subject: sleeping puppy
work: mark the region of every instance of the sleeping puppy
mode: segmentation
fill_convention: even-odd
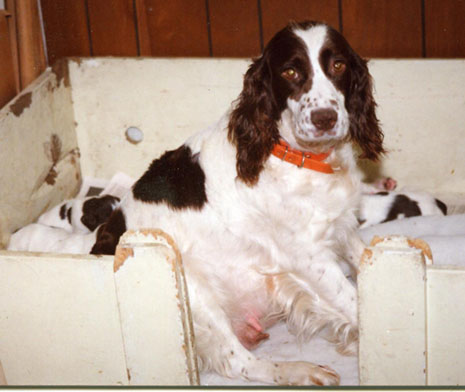
[[[363,194],[360,206],[359,215],[360,229],[377,224],[387,222],[392,220],[424,215],[447,215],[447,207],[443,202],[424,192],[414,192],[410,191],[394,192],[383,191],[371,194]]]
[[[7,250],[12,251],[47,252],[61,253],[80,254],[89,253],[95,241],[95,233],[91,232],[86,234],[78,233],[71,233],[61,228],[52,227],[37,223],[33,223],[22,228],[11,235]]]
[[[107,195],[96,197],[89,197],[82,199],[75,199],[67,200],[58,205],[40,216],[37,223],[47,226],[62,229],[69,233],[88,233],[94,231],[98,226],[106,221],[118,204],[120,200],[118,197]]]

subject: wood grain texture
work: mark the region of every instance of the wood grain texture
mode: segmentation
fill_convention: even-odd
[[[88,8],[91,38],[92,54],[96,56],[138,56],[138,49],[136,29],[136,17],[133,0],[121,0],[110,2],[99,0],[88,0]]]
[[[168,1],[160,0],[136,0],[137,15],[140,47],[142,55],[147,55],[168,57],[175,56],[209,56],[209,50],[207,20],[206,5],[205,0],[172,0]]]
[[[304,0],[289,0],[285,1],[279,0],[261,0],[263,28],[263,35],[265,44],[270,40],[275,33],[287,25],[290,20],[300,21],[309,20],[321,21],[326,23],[339,30],[339,11],[338,0],[316,0],[312,1]]]
[[[5,11],[12,16],[7,19],[8,24],[10,45],[14,71],[15,75],[15,79],[16,89],[17,93],[19,93],[21,86],[19,70],[19,60],[18,47],[17,36],[16,19],[15,12],[16,14],[15,0],[5,0]]]
[[[421,0],[342,0],[343,34],[355,50],[364,57],[422,57],[422,35]]]
[[[457,57],[465,57],[465,0],[425,0],[425,29],[426,57],[433,57],[450,58]]]
[[[13,59],[11,48],[9,31],[7,18],[12,17],[4,11],[0,9],[0,87],[0,108],[2,107],[15,96],[17,92],[16,87]],[[1,382],[1,373],[0,376],[0,386]]]
[[[46,61],[44,44],[43,40],[39,14],[39,9],[38,2],[34,2],[29,0],[15,0],[15,8],[19,62],[21,89],[23,89],[39,76],[46,69]]]
[[[257,56],[261,53],[258,5],[257,1],[247,0],[209,0],[210,19],[211,27],[212,53],[214,57],[252,57]]]
[[[90,45],[87,22],[86,9],[84,0],[41,0],[41,4],[47,48],[48,60],[49,64],[53,65],[55,61],[63,57],[76,56],[90,56]]]

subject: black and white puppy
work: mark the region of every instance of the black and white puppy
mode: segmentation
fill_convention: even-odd
[[[399,219],[417,216],[438,215],[447,215],[447,205],[426,192],[404,191],[399,192],[391,191],[383,191],[375,193],[362,195],[359,213],[360,228],[368,227],[377,224]]]
[[[119,198],[111,195],[71,199],[61,203],[40,216],[37,222],[23,227],[11,235],[7,249],[11,251],[24,251],[47,252],[81,254],[89,253],[95,241],[95,229],[106,221],[119,203]]]
[[[40,216],[37,223],[47,226],[56,228],[60,228],[70,233],[88,233],[93,231],[100,225],[106,221],[117,206],[120,200],[119,198],[111,195],[102,195],[104,196],[88,197],[81,199],[74,199],[66,200]]]

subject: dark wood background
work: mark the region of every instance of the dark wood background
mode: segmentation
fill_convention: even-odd
[[[292,19],[299,21],[307,19],[325,21],[343,33],[357,52],[367,58],[465,58],[465,0],[5,0],[6,10],[0,10],[0,107],[4,105],[40,74],[46,67],[62,57],[75,56],[130,56],[243,57],[248,58],[258,56],[269,39]],[[42,15],[45,46],[40,22]]]
[[[221,57],[256,57],[268,40],[291,19],[298,20],[308,19],[325,21],[343,33],[355,49],[365,57],[421,57],[465,57],[465,0],[119,0],[115,1],[93,0],[41,0],[49,64],[64,56],[180,56]]]

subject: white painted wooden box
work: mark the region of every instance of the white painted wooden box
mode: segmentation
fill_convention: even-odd
[[[71,385],[194,385],[199,383],[194,351],[194,341],[180,255],[167,234],[156,231],[126,234],[115,257],[76,256],[52,254],[20,254],[0,250],[0,362],[8,384]],[[137,179],[154,158],[167,149],[175,148],[189,136],[216,121],[239,94],[249,60],[213,59],[136,59],[94,58],[63,61],[47,71],[0,112],[0,247],[5,247],[12,232],[34,220],[52,206],[77,194],[83,176],[108,179],[119,170]],[[465,268],[451,266],[438,268],[424,263],[423,253],[403,240],[393,239],[372,244],[362,262],[359,282],[361,311],[360,380],[362,384],[464,384],[465,365],[459,353],[465,352],[465,335],[463,331]],[[465,60],[372,60],[369,65],[376,87],[375,96],[389,154],[380,166],[364,165],[368,178],[383,174],[395,177],[400,187],[407,185],[431,191],[452,207],[464,204],[465,176]],[[137,126],[143,133],[143,140],[137,144],[127,138],[126,129]],[[407,326],[393,336],[393,327],[382,318],[390,312],[393,323]],[[405,268],[412,273],[401,282],[397,277],[395,268]],[[391,297],[395,284],[403,286],[402,296]],[[165,276],[164,285],[158,279]]]

